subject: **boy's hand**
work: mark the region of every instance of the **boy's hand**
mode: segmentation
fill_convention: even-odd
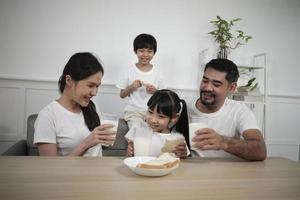
[[[155,91],[157,90],[155,86],[151,84],[147,84],[146,87],[146,89],[147,93],[154,94]]]
[[[139,80],[135,80],[130,86],[131,90],[135,90],[140,87],[142,86],[141,81]]]

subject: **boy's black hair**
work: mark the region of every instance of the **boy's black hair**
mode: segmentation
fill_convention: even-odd
[[[237,81],[239,77],[239,72],[237,67],[236,64],[231,61],[227,59],[212,59],[211,61],[206,64],[204,71],[206,71],[207,68],[212,68],[218,71],[222,72],[226,72],[226,79],[229,83],[236,82],[238,82]]]
[[[157,42],[155,38],[152,35],[143,33],[143,34],[138,35],[134,40],[133,45],[134,48],[134,52],[137,52],[138,49],[146,48],[151,49],[156,53],[157,49]]]
[[[167,116],[171,118],[174,117],[175,114],[180,112],[180,114],[179,118],[176,123],[171,126],[170,129],[171,131],[174,127],[176,131],[180,133],[185,137],[186,143],[189,149],[190,149],[189,137],[189,133],[188,116],[186,102],[182,99],[180,99],[178,95],[174,92],[170,90],[166,89],[161,89],[163,90],[157,90],[152,96],[149,100],[147,104],[148,108],[153,109],[157,106],[157,112],[158,112]]]

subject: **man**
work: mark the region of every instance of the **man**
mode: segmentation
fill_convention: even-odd
[[[208,128],[200,129],[196,131],[196,135],[192,140],[194,143],[193,148],[193,155],[204,157],[223,157],[235,155],[236,156],[248,160],[264,160],[266,157],[266,148],[265,143],[256,121],[255,117],[248,107],[241,102],[235,101],[227,98],[228,95],[234,92],[237,86],[237,81],[239,77],[239,73],[237,67],[232,61],[225,59],[212,59],[205,67],[202,81],[200,85],[200,96],[191,108],[196,116],[192,117],[192,122],[205,122]]]

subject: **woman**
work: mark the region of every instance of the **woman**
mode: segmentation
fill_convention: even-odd
[[[104,125],[100,126],[100,119],[97,113],[97,107],[90,99],[97,94],[98,87],[100,86],[104,71],[102,66],[96,58],[90,53],[75,53],[70,59],[64,68],[63,73],[59,80],[59,89],[62,95],[57,99],[49,104],[39,112],[35,125],[34,142],[38,147],[39,155],[44,156],[55,156],[60,155],[79,156],[83,155],[92,156],[102,156],[102,149],[101,144],[109,145],[114,141],[116,133],[109,130],[114,125]]]

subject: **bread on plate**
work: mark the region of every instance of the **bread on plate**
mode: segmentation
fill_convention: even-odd
[[[163,153],[163,154],[156,158],[147,162],[143,163],[138,163],[136,167],[138,168],[155,169],[164,169],[171,168],[177,165],[180,161],[181,160],[177,157],[173,156],[174,154],[173,155],[169,153]]]

